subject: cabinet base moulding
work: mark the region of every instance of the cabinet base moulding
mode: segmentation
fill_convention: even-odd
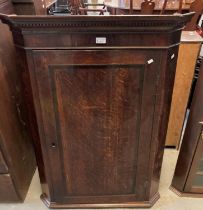
[[[183,192],[178,190],[172,186],[171,186],[168,188],[180,197],[188,197],[199,198],[203,198],[203,194],[201,193],[191,193]]]
[[[148,201],[143,201],[120,203],[97,203],[91,204],[93,203],[69,204],[61,204],[54,202],[50,202],[46,194],[42,194],[41,197],[41,199],[45,205],[49,208],[54,209],[59,209],[57,208],[64,209],[68,208],[70,209],[83,208],[87,209],[85,208],[149,208],[153,206],[160,197],[159,193],[157,193]]]

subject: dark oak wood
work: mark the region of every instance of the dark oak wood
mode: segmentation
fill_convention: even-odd
[[[31,142],[32,138],[29,133],[30,129],[26,112],[27,110],[25,103],[25,91],[22,78],[25,75],[21,68],[18,67],[15,49],[13,44],[12,35],[8,26],[0,22],[0,202],[19,202],[24,200],[34,172],[36,167],[33,146]],[[0,1],[0,13],[14,14],[11,1]]]
[[[203,109],[202,111],[203,103],[203,64],[202,64],[195,90],[192,102],[189,116],[182,144],[175,171],[171,186],[177,191],[184,196],[185,195],[189,194],[189,196],[197,195],[203,197],[203,138]],[[199,179],[199,183],[195,182]]]
[[[38,125],[44,165],[41,172],[43,177],[42,185],[43,189],[42,199],[46,205],[52,208],[141,207],[149,207],[154,204],[159,197],[158,188],[171,98],[181,30],[186,22],[190,20],[193,14],[184,15],[164,16],[100,16],[34,17],[29,16],[21,17],[0,15],[3,21],[10,25],[17,49],[26,56],[28,65],[26,71],[30,78]]]

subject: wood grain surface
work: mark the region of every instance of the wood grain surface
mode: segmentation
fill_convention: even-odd
[[[195,69],[196,61],[200,50],[201,44],[203,40],[194,32],[184,32],[182,36],[182,41],[179,49],[178,60],[176,70],[175,82],[173,91],[172,102],[169,121],[166,140],[166,146],[173,146],[178,147],[179,145],[183,125],[189,96],[192,83]]]

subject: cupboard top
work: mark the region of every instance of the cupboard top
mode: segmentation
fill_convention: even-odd
[[[67,31],[87,31],[87,29],[91,31],[105,30],[106,31],[110,30],[119,31],[126,31],[124,32],[133,31],[143,32],[148,31],[162,31],[175,29],[183,27],[185,23],[191,19],[195,12],[185,14],[163,15],[124,15],[110,16],[16,16],[12,15],[8,16],[0,14],[0,18],[3,22],[8,24],[12,27],[20,28],[27,31],[35,29],[39,29],[42,31],[50,30],[56,28]]]
[[[40,48],[49,47],[95,47],[95,36],[100,36],[105,35],[109,41],[106,46],[114,47],[117,46],[129,46],[133,45],[135,47],[153,47],[157,46],[164,47],[176,44],[179,44],[180,38],[180,31],[184,26],[186,22],[190,21],[194,13],[189,13],[185,14],[165,15],[148,15],[104,16],[28,16],[14,16],[12,15],[8,16],[0,14],[0,19],[5,23],[9,25],[13,33],[15,44],[25,47],[36,47]],[[158,35],[160,39],[156,39]]]

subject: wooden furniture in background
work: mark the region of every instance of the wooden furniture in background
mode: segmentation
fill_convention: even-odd
[[[171,189],[179,195],[182,196],[186,196],[203,197],[203,63],[202,63],[193,98],[190,112],[183,139],[183,142],[180,151],[174,175],[171,186]]]
[[[174,1],[174,5],[172,2],[171,8],[176,7],[177,9],[178,14],[179,13],[182,13],[183,1],[184,0],[176,0],[178,1]],[[168,3],[169,1],[168,0],[164,0],[162,8],[160,14],[164,14],[166,10],[167,5],[168,7]],[[177,4],[177,2],[179,4],[177,8]]]
[[[166,142],[166,146],[178,147],[181,138],[181,134],[183,126],[188,101],[191,87],[195,69],[196,62],[203,40],[195,31],[192,32],[184,31],[182,33],[181,42],[180,46],[179,51],[175,81],[172,99],[172,103],[171,108],[167,133]]]
[[[13,6],[14,6],[15,14],[20,15],[33,15],[40,14],[42,12],[42,14],[45,14],[45,11],[42,11],[42,3],[41,0],[38,0],[37,4],[38,4],[38,5],[35,5],[34,4],[34,0],[12,0]],[[35,6],[39,9],[39,4],[40,4],[40,9],[41,7],[40,11],[35,8]]]
[[[113,0],[104,0],[104,4],[106,5],[108,11],[113,15],[121,15],[136,14],[140,14],[141,10],[141,5],[143,1],[144,0],[127,0],[123,1]],[[167,4],[167,5],[164,11],[161,10],[163,7],[163,1],[158,1],[158,0],[155,2],[155,6],[153,10],[153,14],[160,14],[161,12],[161,11],[167,14],[172,14],[178,11],[179,9],[179,0],[177,2],[176,0],[174,4]],[[190,7],[190,5],[186,4],[182,4],[182,13],[185,13],[189,11]],[[131,4],[132,3],[133,8],[130,8]]]
[[[105,5],[103,4],[99,4],[95,2],[96,3],[86,3],[82,0],[70,0],[69,3],[69,7],[72,15],[88,15],[89,13],[92,14],[90,13],[101,15],[103,15],[105,11],[106,13]]]
[[[185,29],[183,30],[189,31],[193,31],[197,29],[198,20],[199,20],[203,12],[203,0],[197,0],[193,1],[190,7],[190,11],[193,12],[195,12],[195,14],[190,22],[187,23]]]
[[[26,112],[27,110],[25,103],[26,91],[21,80],[24,75],[21,68],[17,65],[16,60],[17,60],[13,43],[12,35],[7,25],[0,22],[0,202],[19,202],[24,200],[36,166],[33,147],[31,140],[29,123]],[[14,13],[12,5],[10,0],[0,0],[0,13],[12,14]]]
[[[23,70],[30,75],[39,130],[44,163],[44,178],[41,182],[43,191],[41,198],[48,207],[55,208],[142,207],[151,207],[159,197],[158,189],[171,99],[181,30],[185,23],[190,20],[193,14],[186,15],[158,16],[74,16],[57,17],[51,16],[38,17],[26,16],[22,17],[14,16],[0,16],[4,22],[10,25],[18,52],[23,57],[27,57],[28,66],[24,66]]]
[[[13,5],[15,10],[15,13],[18,15],[46,15],[47,13],[48,8],[52,6],[52,5],[56,3],[56,0],[12,0]]]
[[[141,4],[141,14],[153,14],[153,11],[155,7],[155,3],[151,0],[144,0]]]

